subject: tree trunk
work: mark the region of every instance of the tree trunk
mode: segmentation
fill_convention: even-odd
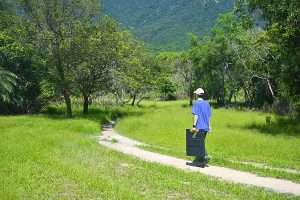
[[[57,37],[54,44],[56,46],[56,50],[54,53],[56,61],[57,61],[56,66],[56,67],[60,81],[59,83],[63,91],[64,99],[65,99],[66,109],[66,117],[68,118],[72,118],[72,108],[70,94],[68,84],[66,83],[65,74],[62,62],[60,51],[60,45],[58,41],[57,43]]]
[[[68,118],[72,118],[72,113],[71,100],[69,92],[64,89],[63,93],[65,101],[66,107],[66,117]]]
[[[194,97],[193,88],[192,80],[191,78],[189,85],[189,105],[192,106],[193,104],[193,95]]]
[[[226,102],[225,101],[226,92],[225,87],[225,74],[224,73],[226,72],[223,72],[222,79],[221,93],[220,100],[220,106],[225,106]]]
[[[244,95],[246,106],[250,106],[251,104],[251,98],[249,93],[246,88],[243,88],[244,92]]]
[[[192,106],[193,104],[193,93],[190,93],[189,98],[189,105]]]
[[[219,104],[218,102],[219,106],[223,106],[221,107],[225,106],[225,99],[224,88],[222,87],[220,94],[219,100]]]
[[[84,102],[83,103],[83,114],[86,115],[88,114],[89,110],[89,96],[87,95],[83,95],[84,100],[83,98]]]
[[[135,105],[136,97],[136,93],[134,93],[132,103],[131,101],[131,106],[134,106]]]

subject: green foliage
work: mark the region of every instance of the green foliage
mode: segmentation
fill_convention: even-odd
[[[170,90],[169,95],[172,99],[177,98],[185,98],[188,96],[192,101],[192,92],[194,88],[194,82],[193,78],[194,72],[190,57],[184,52],[180,53],[176,52],[161,52],[157,57],[158,62],[163,70],[161,81],[161,88]],[[163,93],[165,97],[167,95]]]
[[[189,42],[187,34],[191,32],[200,35],[208,34],[213,26],[219,14],[227,12],[233,9],[233,1],[223,0],[219,1],[209,0],[204,1],[192,0],[184,2],[179,0],[149,1],[150,0],[127,0],[125,4],[122,0],[103,0],[104,13],[111,15],[132,31],[141,39],[147,43],[149,48],[153,49],[155,51],[164,51],[168,50],[173,51],[178,51],[186,49],[189,47]]]
[[[146,98],[150,91],[156,88],[157,81],[159,73],[159,69],[155,61],[154,57],[146,53],[143,46],[133,41],[131,48],[133,52],[132,53],[129,58],[125,58],[123,64],[116,72],[121,80],[120,83],[124,86],[124,89],[128,91],[132,99],[132,104],[133,106],[137,100],[137,104],[138,103],[145,98]]]
[[[106,93],[113,93],[117,103],[125,103],[132,99],[132,104],[154,95],[164,99],[189,97],[192,104],[194,88],[204,87],[209,97],[222,106],[229,105],[234,101],[240,100],[251,106],[263,108],[286,104],[288,108],[279,110],[297,111],[299,100],[299,62],[299,1],[267,1],[238,0],[235,11],[222,15],[217,20],[217,13],[224,13],[232,8],[233,1],[192,1],[186,2],[169,0],[156,2],[131,0],[126,4],[116,1],[104,0],[104,11],[114,16],[124,25],[133,29],[135,33],[150,44],[144,45],[128,32],[122,30],[117,22],[101,13],[98,0],[63,1],[49,1],[21,0],[20,4],[15,1],[6,0],[0,3],[1,30],[0,34],[1,50],[1,67],[17,76],[17,83],[13,84],[13,80],[5,81],[11,85],[1,84],[6,88],[1,99],[10,97],[12,103],[8,110],[16,112],[29,112],[38,111],[46,100],[63,97],[66,104],[66,115],[72,117],[71,97],[83,97],[84,112],[86,113],[93,98]],[[163,52],[155,57],[145,50],[147,45],[175,49],[185,49],[187,42],[183,39],[188,31],[191,39],[191,50],[179,53]],[[208,35],[209,27],[214,27]],[[12,85],[16,86],[12,95]],[[205,37],[197,37],[206,33]]]
[[[165,100],[176,100],[176,96],[175,91],[176,93],[176,87],[175,83],[173,83],[170,79],[166,78],[162,78],[158,81],[159,89],[160,93],[162,94],[162,98],[160,99]]]
[[[279,99],[284,99],[281,97],[287,97],[292,104],[296,104],[299,102],[300,92],[299,86],[300,84],[300,55],[299,51],[300,47],[299,41],[300,29],[299,23],[300,15],[300,2],[296,0],[277,1],[247,0],[240,0],[239,2],[240,12],[247,13],[250,15],[256,10],[260,10],[264,18],[267,22],[265,29],[265,35],[263,39],[264,41],[268,41],[269,45],[266,46],[273,50],[273,61],[269,64],[275,66],[271,69],[273,72],[272,76],[278,87],[278,95]]]
[[[26,1],[22,1],[22,7],[25,18],[35,28],[32,33],[35,37],[35,43],[34,41],[35,48],[39,49],[40,53],[45,60],[45,62],[48,68],[48,79],[56,84],[56,87],[64,98],[66,105],[66,117],[72,117],[71,98],[74,78],[74,74],[72,72],[73,62],[72,58],[76,56],[76,50],[72,45],[78,36],[82,36],[80,31],[84,27],[94,22],[97,18],[98,4],[98,0],[91,0],[87,1],[83,0],[79,1],[61,1],[57,0],[53,1]]]
[[[69,61],[72,65],[71,73],[74,78],[74,81],[75,88],[80,91],[74,93],[80,93],[84,100],[84,107],[83,111],[86,115],[88,113],[89,97],[99,91],[107,90],[108,86],[107,82],[109,82],[111,78],[110,73],[111,69],[119,62],[119,44],[122,37],[117,23],[109,17],[102,17],[98,22],[77,27],[78,34],[71,43],[71,51],[74,53],[70,56]]]
[[[150,91],[154,89],[156,80],[151,77],[157,77],[158,69],[154,58],[145,52],[143,45],[127,32],[121,30],[117,22],[110,18],[99,14],[99,2],[95,0],[69,1],[65,2],[57,1],[22,1],[15,13],[23,12],[22,16],[18,16],[12,12],[9,12],[5,5],[5,11],[1,17],[1,26],[7,30],[1,36],[3,60],[2,66],[11,66],[11,71],[15,73],[20,65],[25,67],[16,74],[21,77],[16,90],[20,98],[16,101],[26,109],[20,112],[32,112],[31,107],[40,108],[36,99],[59,100],[63,97],[66,104],[66,117],[72,117],[72,109],[71,96],[83,96],[83,112],[88,114],[88,108],[93,96],[112,91],[116,96],[120,93],[127,93],[135,100],[139,103]],[[17,19],[18,24],[10,28],[10,19],[15,25],[14,19]],[[17,31],[15,39],[7,35]],[[23,100],[24,95],[32,98]],[[13,17],[7,19],[6,15]],[[22,40],[15,40],[22,37]]]
[[[233,29],[237,27],[233,23],[234,19],[232,14],[226,14],[219,19],[217,24],[213,30],[213,35],[209,38],[204,38],[202,42],[198,42],[191,48],[190,55],[193,61],[195,68],[195,73],[196,85],[203,87],[207,90],[208,96],[212,98],[217,100],[218,104],[223,105],[225,104],[225,100],[228,90],[234,90],[236,89],[227,84],[233,84],[230,79],[235,70],[232,66],[233,59],[232,56],[233,52],[230,48],[231,40],[231,35],[236,34],[235,30]]]
[[[12,73],[1,68],[0,69],[0,102],[10,102],[11,99],[10,96],[13,91],[15,85],[16,87],[16,82],[17,76]]]
[[[221,16],[212,31],[213,35],[204,38],[198,42],[194,42],[194,45],[190,51],[190,55],[195,66],[195,74],[197,85],[207,88],[209,96],[217,101],[219,105],[226,105],[232,103],[232,98],[236,99],[236,95],[243,90],[245,103],[249,106],[263,107],[266,104],[271,104],[282,95],[283,74],[280,65],[284,62],[280,57],[280,48],[278,44],[274,43],[266,31],[258,30],[257,27],[248,27],[245,30],[244,22],[240,20],[235,13],[229,13]]]
[[[33,56],[35,51],[30,40],[31,37],[26,29],[30,30],[30,25],[25,22],[19,17],[10,12],[1,11],[0,15],[1,21],[0,25],[1,29],[0,34],[0,66],[11,73],[16,74],[9,76],[10,87],[6,87],[11,91],[10,95],[6,94],[8,101],[0,103],[1,113],[30,113],[39,111],[45,101],[41,97],[40,86],[40,82],[43,77],[43,70],[40,58],[37,56]]]

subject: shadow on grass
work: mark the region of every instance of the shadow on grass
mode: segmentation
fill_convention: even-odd
[[[277,119],[269,124],[259,124],[253,123],[245,126],[244,128],[250,129],[252,130],[256,130],[263,134],[280,135],[295,136],[300,137],[300,122],[296,120],[286,119],[288,118],[277,118]]]
[[[180,105],[182,106],[180,107],[185,108],[191,108],[192,106],[188,104],[190,103],[184,103]]]
[[[109,121],[114,120],[114,121],[124,117],[133,116],[139,116],[144,114],[148,108],[148,107],[141,108],[129,106],[113,106],[107,107],[109,106],[104,106],[102,107],[92,107],[89,109],[89,113],[85,115],[83,114],[82,114],[81,110],[77,108],[73,109],[73,118],[71,119],[85,119],[93,121],[98,122],[102,125],[109,122]],[[50,118],[50,119],[61,120],[68,120],[65,116],[65,109],[63,106],[55,107],[51,106],[47,108],[47,110],[43,112],[44,116]]]
[[[147,108],[145,109],[150,108],[155,109],[159,107],[155,104],[151,104],[149,105],[145,106],[147,105],[137,105],[138,108],[145,108],[143,109]]]

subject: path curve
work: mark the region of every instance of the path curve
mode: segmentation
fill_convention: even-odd
[[[117,151],[130,155],[134,156],[145,161],[158,163],[164,165],[169,166],[188,171],[197,172],[222,179],[226,181],[243,184],[251,185],[261,187],[280,193],[289,193],[295,195],[300,196],[300,184],[294,183],[290,181],[286,180],[279,179],[267,177],[260,177],[254,174],[231,169],[223,167],[211,166],[204,168],[195,167],[186,165],[186,160],[181,159],[152,152],[144,150],[138,147],[140,145],[144,145],[144,144],[134,140],[130,139],[119,134],[110,126],[107,126],[103,129],[102,134],[99,138],[99,143],[104,146]]]

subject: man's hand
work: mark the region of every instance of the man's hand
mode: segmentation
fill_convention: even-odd
[[[199,130],[197,128],[193,128],[192,131],[192,133],[197,133]]]

